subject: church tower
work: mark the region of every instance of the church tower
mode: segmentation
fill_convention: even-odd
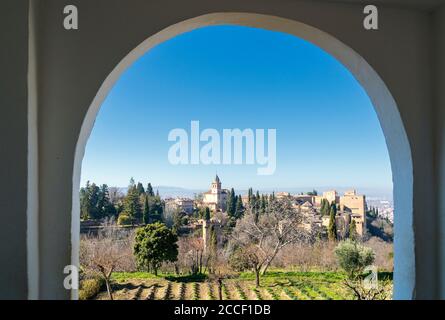
[[[210,191],[203,193],[203,205],[208,207],[215,212],[219,210],[226,211],[226,205],[228,193],[228,190],[222,189],[222,185],[219,177],[216,175],[214,180],[212,181]]]
[[[213,182],[212,183],[211,189],[211,193],[215,194],[219,194],[221,191],[221,183],[219,178],[217,174]]]

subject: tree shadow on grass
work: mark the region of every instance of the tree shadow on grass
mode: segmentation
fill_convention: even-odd
[[[155,283],[151,285],[146,285],[143,283],[136,285],[132,283],[128,282],[124,282],[120,283],[112,283],[112,289],[115,291],[124,290],[128,291],[140,288],[145,289],[149,289],[155,286],[157,287],[161,287],[159,284]]]
[[[166,276],[165,279],[169,281],[176,282],[183,282],[187,283],[192,282],[203,282],[208,279],[207,275],[203,274],[197,274],[195,275],[175,276]]]

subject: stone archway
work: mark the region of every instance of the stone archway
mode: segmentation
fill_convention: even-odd
[[[202,27],[216,25],[239,25],[259,28],[287,33],[311,42],[329,53],[344,65],[364,88],[373,104],[380,122],[386,141],[391,162],[394,189],[395,223],[394,299],[412,299],[415,286],[415,266],[413,220],[413,172],[410,145],[395,101],[385,84],[375,70],[355,51],[324,31],[296,21],[268,15],[248,13],[213,13],[203,15],[174,24],[153,35],[140,44],[121,60],[103,82],[88,110],[82,125],[76,147],[73,171],[71,238],[72,248],[71,259],[73,264],[78,265],[79,259],[80,207],[78,193],[80,185],[81,165],[87,141],[93,127],[96,116],[106,96],[124,71],[135,61],[153,47],[182,33]],[[77,299],[77,290],[72,290],[72,298]]]

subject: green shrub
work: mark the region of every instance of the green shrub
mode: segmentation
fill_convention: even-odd
[[[354,279],[358,277],[363,273],[365,268],[373,263],[375,258],[375,254],[373,250],[358,243],[349,239],[339,243],[335,249],[335,253],[337,257],[339,264],[343,270],[347,273],[349,279]]]
[[[99,293],[101,289],[104,284],[104,282],[102,278],[93,278],[91,279],[87,279],[83,280],[80,282],[79,295],[79,300],[88,300],[93,298]]]
[[[158,270],[164,262],[173,262],[177,260],[178,252],[177,235],[164,224],[159,222],[157,222],[136,229],[135,242],[133,250],[136,260],[137,265],[140,270],[153,270],[156,276]]]
[[[128,215],[124,214],[120,214],[118,218],[118,222],[117,220],[118,225],[128,225],[132,224],[132,220]]]

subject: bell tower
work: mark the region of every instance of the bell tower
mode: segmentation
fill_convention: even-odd
[[[219,194],[221,191],[221,183],[219,178],[217,174],[216,176],[213,182],[212,181],[211,192],[214,194]]]

